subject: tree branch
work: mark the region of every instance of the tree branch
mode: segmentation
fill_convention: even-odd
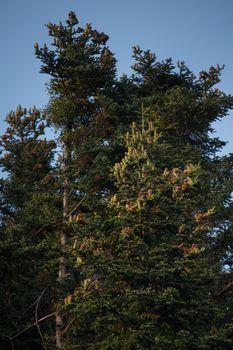
[[[2,335],[2,336],[7,338],[10,342],[11,344],[12,350],[15,350],[14,344],[13,343],[11,337],[4,335]]]
[[[22,334],[31,328],[35,326],[39,323],[55,315],[57,313],[55,312],[52,313],[47,315],[41,318],[36,322],[35,322],[31,325],[25,328],[21,331],[12,337],[8,337],[11,341],[16,338],[20,335]]]
[[[36,323],[38,330],[38,332],[41,338],[44,349],[45,347],[44,338],[43,338],[40,327],[38,320],[38,310],[40,301],[47,289],[47,286],[42,292],[37,301],[35,311],[35,317]]]
[[[66,334],[66,332],[70,327],[72,325],[76,318],[73,318],[68,324],[64,330],[63,330],[62,334],[63,336],[65,332]]]
[[[224,295],[232,286],[233,288],[233,281],[232,281],[229,283],[223,288],[219,291],[218,292],[216,295],[218,297]]]
[[[33,306],[38,304],[38,300],[40,300],[40,299],[46,290],[48,288],[46,287],[43,291],[41,295],[24,311],[21,315],[21,316],[18,317],[18,319],[17,323],[20,321],[27,312],[28,311],[33,307]]]
[[[79,207],[84,200],[85,198],[84,196],[77,205],[66,215],[66,218],[73,214]]]

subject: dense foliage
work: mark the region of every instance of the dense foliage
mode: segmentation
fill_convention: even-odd
[[[107,45],[108,36],[87,24],[85,28],[80,27],[76,15],[71,11],[65,24],[48,24],[49,36],[53,38],[52,47],[35,45],[35,53],[42,63],[41,72],[51,76],[48,86],[49,102],[43,113],[34,108],[28,112],[20,107],[6,117],[8,127],[1,139],[1,152],[0,165],[3,172],[0,201],[1,211],[0,241],[1,265],[0,309],[2,317],[0,324],[0,349],[104,349],[138,349],[179,350],[186,349],[225,350],[233,348],[232,216],[233,154],[220,156],[225,143],[213,136],[213,123],[226,115],[233,106],[233,97],[226,95],[216,87],[220,80],[222,67],[213,67],[196,77],[182,61],[175,66],[171,59],[159,62],[153,53],[133,47],[134,62],[132,76],[116,77],[116,60]],[[45,128],[56,130],[56,141],[48,141],[45,137]]]

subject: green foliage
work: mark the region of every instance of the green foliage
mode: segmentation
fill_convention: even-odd
[[[115,165],[114,174],[118,191],[112,198],[104,219],[96,217],[92,228],[87,220],[85,224],[77,227],[79,234],[78,241],[77,266],[86,278],[74,295],[74,311],[79,315],[75,327],[78,332],[77,341],[81,348],[100,349],[155,349],[165,349],[168,345],[173,349],[197,348],[201,337],[208,329],[208,319],[213,316],[213,291],[216,273],[215,267],[210,265],[208,251],[210,243],[208,237],[211,227],[211,217],[215,211],[212,207],[201,212],[198,194],[201,188],[200,167],[189,164],[183,170],[178,168],[164,169],[161,160],[166,149],[166,144],[159,144],[160,136],[157,132],[153,121],[144,120],[143,127],[133,124],[131,133],[126,135],[127,152],[121,162]]]
[[[141,50],[137,45],[133,51],[134,63],[132,76],[116,79],[116,60],[107,46],[108,36],[87,24],[85,28],[80,27],[76,14],[71,11],[65,24],[48,24],[49,36],[53,39],[51,47],[35,45],[35,53],[42,63],[41,72],[50,75],[48,87],[50,99],[44,114],[35,109],[27,111],[19,107],[7,116],[8,129],[1,139],[1,152],[0,165],[6,176],[1,179],[1,212],[0,243],[1,265],[0,312],[5,316],[0,325],[0,344],[3,349],[8,349],[12,340],[16,349],[54,349],[54,320],[49,318],[41,324],[39,332],[37,327],[26,328],[35,322],[35,306],[40,309],[38,317],[43,317],[59,309],[63,315],[62,349],[115,349],[202,350],[232,348],[232,313],[233,309],[232,286],[232,223],[233,155],[220,156],[219,152],[226,143],[212,137],[213,122],[224,117],[233,106],[233,97],[225,94],[217,88],[223,67],[216,66],[195,76],[182,61],[175,65],[170,58],[160,63],[152,52]],[[45,140],[44,131],[48,124],[59,132],[57,143]],[[61,265],[61,256],[66,260],[66,275],[62,282],[56,278]],[[61,233],[68,236],[64,247],[60,246]],[[53,161],[57,144],[60,155]]]
[[[145,107],[149,107],[157,112],[158,116],[156,123],[157,130],[163,132],[163,136],[172,147],[169,152],[176,163],[180,161],[180,157],[188,162],[193,161],[198,161],[205,156],[215,155],[217,151],[223,147],[224,143],[215,138],[210,138],[210,134],[213,130],[211,124],[215,121],[220,119],[227,114],[229,109],[233,107],[233,100],[232,96],[226,95],[215,86],[220,80],[220,75],[223,67],[210,67],[209,71],[200,72],[198,78],[188,69],[184,62],[178,62],[177,66],[174,65],[171,59],[157,63],[156,56],[149,51],[143,51],[138,46],[134,48],[133,56],[136,62],[133,66],[135,73],[132,78],[136,86],[136,95],[140,105],[143,101]],[[176,152],[178,146],[179,153]]]
[[[45,45],[41,49],[37,43],[35,49],[36,55],[42,62],[41,72],[51,75],[49,90],[53,98],[51,99],[49,108],[51,121],[58,127],[68,127],[69,130],[77,123],[88,123],[89,119],[93,117],[92,113],[96,111],[96,100],[103,89],[110,89],[115,75],[115,60],[110,50],[105,46],[108,39],[107,35],[92,29],[91,25],[87,24],[85,28],[78,27],[78,21],[74,13],[70,11],[69,16],[65,26],[61,23],[58,25],[50,23],[47,26],[49,31],[49,35],[53,38],[53,49],[51,50]]]
[[[59,255],[55,237],[50,236],[49,227],[53,224],[59,222],[56,214],[55,203],[56,192],[51,180],[48,187],[47,180],[51,175],[51,163],[56,142],[44,140],[44,131],[46,124],[44,117],[39,111],[34,108],[28,111],[19,106],[16,111],[9,114],[6,119],[8,126],[6,132],[1,138],[1,153],[0,164],[7,176],[1,180],[1,218],[0,247],[2,262],[0,272],[2,284],[0,289],[1,297],[1,302],[0,306],[1,312],[4,317],[1,323],[1,330],[6,350],[11,345],[8,337],[12,337],[35,321],[35,303],[44,288],[48,289],[45,298],[40,305],[40,310],[50,310],[49,302],[52,297],[55,278],[54,269],[57,264],[55,258]],[[26,349],[34,348],[39,350],[41,342],[34,328],[13,341],[16,346]],[[50,215],[47,214],[49,209]]]

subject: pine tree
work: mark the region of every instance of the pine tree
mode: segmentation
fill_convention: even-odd
[[[136,98],[138,104],[143,103],[156,111],[159,117],[155,120],[157,129],[162,132],[162,139],[170,145],[164,161],[171,166],[182,166],[188,162],[199,163],[205,174],[206,190],[201,193],[211,205],[215,206],[215,212],[212,219],[214,223],[212,233],[212,249],[210,253],[212,260],[212,264],[220,264],[222,268],[219,274],[217,291],[216,306],[222,308],[213,327],[213,332],[216,336],[211,337],[211,346],[214,346],[213,338],[217,339],[217,334],[221,334],[219,338],[223,339],[222,335],[228,336],[226,343],[230,341],[231,318],[232,306],[232,238],[232,182],[233,158],[231,154],[225,156],[221,155],[225,143],[213,136],[213,124],[216,120],[220,120],[227,115],[232,106],[233,99],[231,95],[227,95],[219,89],[217,84],[221,81],[221,73],[224,67],[217,66],[205,71],[200,71],[198,78],[188,69],[184,62],[174,65],[171,59],[158,62],[154,54],[149,51],[143,51],[138,47],[134,47],[134,56],[136,63],[133,67],[135,73],[132,78],[135,84]],[[216,348],[220,347],[221,341],[217,342]]]
[[[40,349],[41,339],[36,327],[31,328],[18,337],[14,337],[29,325],[35,323],[35,302],[46,288],[46,293],[39,306],[39,315],[46,315],[51,308],[49,304],[52,298],[54,279],[53,272],[57,254],[52,249],[55,240],[50,233],[51,224],[58,220],[55,211],[53,187],[51,189],[51,181],[48,188],[47,180],[51,175],[51,163],[55,145],[54,141],[46,141],[44,134],[46,123],[40,111],[34,108],[28,111],[19,106],[15,112],[9,113],[6,119],[8,126],[5,134],[1,136],[1,155],[0,162],[1,168],[5,175],[1,182],[1,217],[0,246],[2,261],[0,272],[1,276],[1,313],[4,317],[1,322],[1,348],[9,349],[11,345],[10,339],[15,348],[31,349],[31,347]]]
[[[207,72],[201,72],[199,78],[195,77],[182,62],[176,71],[170,59],[161,63],[155,63],[155,57],[149,52],[142,52],[139,48],[135,48],[135,58],[140,62],[134,67],[138,74],[129,79],[123,78],[117,87],[118,101],[126,95],[128,108],[125,112],[127,122],[131,119],[139,120],[134,111],[142,102],[156,112],[153,124],[160,136],[158,141],[159,151],[150,163],[158,166],[163,172],[167,167],[171,172],[176,168],[181,179],[189,164],[198,164],[201,168],[199,176],[198,189],[192,211],[198,215],[192,219],[197,221],[200,213],[201,222],[203,214],[205,219],[211,214],[211,224],[207,229],[206,234],[208,241],[204,260],[201,253],[200,265],[197,264],[196,276],[205,267],[204,271],[209,268],[213,273],[208,281],[208,276],[201,276],[201,285],[211,281],[210,290],[203,288],[203,294],[195,294],[194,303],[201,298],[207,302],[209,307],[201,311],[194,330],[190,330],[190,334],[182,335],[188,329],[170,329],[164,338],[159,337],[160,347],[165,346],[177,339],[177,348],[187,346],[200,347],[202,336],[212,328],[204,327],[195,343],[192,331],[196,335],[209,316],[213,318],[213,302],[218,310],[220,306],[214,297],[218,292],[217,279],[221,280],[223,275],[221,269],[226,263],[226,259],[219,259],[219,251],[223,258],[226,252],[223,245],[230,241],[222,239],[232,230],[229,219],[232,185],[232,156],[219,158],[218,152],[225,144],[216,138],[211,138],[212,124],[216,119],[223,117],[232,106],[232,96],[227,96],[215,87],[220,78],[221,68],[212,68]],[[109,258],[111,254],[110,244],[107,237],[117,236],[112,222],[116,223],[106,207],[109,196],[102,190],[102,197],[97,203],[95,199],[89,211],[83,206],[84,213],[70,216],[69,232],[73,232],[74,239],[73,254],[77,259],[76,265],[78,280],[76,291],[72,292],[66,302],[66,308],[70,315],[75,314],[72,320],[71,336],[67,335],[65,342],[69,348],[78,342],[82,348],[98,346],[106,349],[112,341],[115,347],[121,347],[126,338],[130,339],[128,335],[118,343],[119,334],[109,340],[110,330],[103,321],[101,313],[102,307],[106,306],[105,310],[104,319],[110,320],[117,311],[112,305],[118,305],[112,294],[103,291],[101,279],[105,280],[106,276],[111,275]],[[83,153],[79,153],[80,160],[78,170],[82,169],[81,165],[88,153],[88,147],[95,138],[96,134],[92,133],[90,143],[84,143]],[[199,253],[197,242],[193,241],[183,249],[189,249],[195,253]],[[212,325],[213,329],[223,319],[219,310]],[[186,211],[180,211],[176,219],[192,220],[186,216]],[[121,150],[118,154],[119,160],[124,149],[124,144],[121,137],[113,142],[120,142]],[[70,300],[77,295],[78,304],[77,309],[70,304]],[[99,323],[103,324],[104,335],[97,336],[95,329],[103,329]],[[88,187],[85,192],[90,197],[97,193]],[[150,331],[147,346],[154,346]],[[145,181],[150,181],[154,174],[145,175]],[[89,172],[94,171],[91,176],[95,175],[96,168],[89,167]],[[110,140],[105,137],[106,146],[112,145]],[[72,336],[72,331],[76,333],[78,328],[79,337]],[[78,183],[81,189],[82,177],[78,177]],[[126,176],[134,176],[134,168]],[[90,179],[83,171],[84,181]],[[227,173],[231,176],[228,180],[222,175]],[[190,317],[188,324],[192,323],[195,317]],[[127,250],[121,256],[122,264]],[[132,344],[140,340],[132,338]],[[84,328],[79,326],[82,319]],[[126,122],[122,130],[127,130]],[[117,262],[118,269],[120,265],[120,258]],[[130,341],[123,346],[130,346]],[[213,214],[210,208],[215,208]],[[93,325],[93,319],[98,320]],[[128,194],[124,194],[126,201]],[[219,240],[226,243],[219,244]],[[98,300],[102,302],[101,307]],[[108,309],[106,302],[110,305]],[[100,296],[101,292],[105,297]],[[115,281],[117,283],[118,274]],[[79,321],[77,326],[77,317]]]
[[[216,88],[223,67],[216,66],[195,76],[182,61],[175,66],[170,58],[159,63],[153,53],[134,47],[134,74],[116,79],[116,60],[107,46],[108,36],[95,30],[88,23],[84,29],[80,27],[75,13],[70,12],[65,24],[48,24],[49,35],[53,38],[52,47],[35,45],[36,56],[42,61],[41,72],[50,75],[48,87],[50,100],[44,116],[36,109],[27,112],[20,107],[6,118],[9,126],[1,139],[2,155],[0,163],[7,176],[1,180],[1,202],[0,253],[3,258],[0,273],[3,284],[0,289],[1,297],[0,311],[7,316],[1,324],[1,346],[29,349],[54,348],[54,326],[51,316],[56,318],[56,347],[66,349],[206,349],[232,349],[232,223],[233,155],[222,156],[218,155],[225,143],[211,136],[213,122],[224,117],[233,106],[233,98]],[[52,164],[55,142],[44,139],[44,128],[47,123],[58,131],[58,159]],[[38,316],[45,317],[46,324],[38,324]],[[137,112],[142,105],[142,114]]]
[[[51,98],[47,111],[47,118],[59,131],[59,140],[62,152],[61,187],[63,191],[63,224],[60,234],[61,247],[63,252],[60,258],[59,275],[59,280],[61,287],[61,292],[65,293],[64,286],[68,274],[67,257],[68,234],[73,235],[67,223],[68,219],[72,220],[79,211],[87,211],[88,205],[81,204],[86,196],[92,197],[85,190],[85,182],[83,186],[82,178],[86,178],[89,165],[93,159],[93,155],[86,149],[104,140],[103,125],[98,126],[98,120],[105,118],[104,111],[98,101],[109,94],[115,78],[115,59],[106,45],[109,36],[92,29],[91,25],[87,24],[85,29],[78,26],[76,14],[70,11],[66,25],[48,23],[49,34],[53,39],[53,49],[49,49],[46,45],[41,49],[36,43],[36,55],[42,62],[41,72],[51,75],[49,90]],[[62,312],[58,310],[56,317],[56,347],[62,348],[62,330],[66,327]]]
[[[213,301],[213,292],[215,288],[216,267],[211,266],[208,252],[210,248],[209,232],[211,231],[214,208],[206,207],[206,203],[201,194],[201,190],[205,187],[200,166],[188,164],[183,168],[163,168],[163,160],[167,150],[167,144],[160,141],[160,134],[156,131],[154,117],[149,120],[145,120],[142,126],[133,125],[131,133],[126,135],[127,152],[121,162],[115,165],[114,174],[118,190],[112,199],[105,219],[96,217],[87,237],[85,225],[80,223],[79,232],[83,230],[83,241],[77,245],[77,266],[85,276],[83,284],[74,295],[76,305],[73,310],[77,315],[74,331],[79,333],[79,345],[81,349],[155,349],[166,349],[168,346],[173,349],[197,349],[203,334],[207,331],[209,326],[208,319],[214,314]]]
[[[143,103],[145,107],[149,107],[155,111],[158,115],[156,122],[156,127],[163,132],[163,137],[171,146],[169,154],[174,163],[178,163],[183,159],[207,162],[210,157],[214,157],[217,153],[226,144],[217,138],[211,137],[214,122],[224,117],[233,106],[233,96],[227,95],[215,86],[220,82],[221,73],[224,68],[218,65],[215,67],[210,67],[208,71],[200,71],[198,78],[190,71],[184,62],[180,62],[176,65],[169,59],[159,62],[154,54],[150,51],[143,51],[139,46],[134,47],[133,56],[136,62],[132,67],[134,71],[132,78],[135,88],[135,98],[139,107]]]

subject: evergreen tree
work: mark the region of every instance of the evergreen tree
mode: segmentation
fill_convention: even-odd
[[[49,300],[51,300],[53,293],[52,289],[54,277],[53,273],[55,261],[55,252],[53,252],[52,245],[55,240],[49,232],[54,219],[54,194],[52,197],[51,181],[48,187],[47,180],[51,175],[51,163],[55,145],[54,141],[47,141],[44,137],[44,131],[46,124],[43,116],[40,111],[34,108],[28,111],[19,106],[16,111],[9,113],[6,119],[8,126],[6,132],[1,138],[1,155],[0,162],[2,170],[7,174],[1,181],[1,231],[0,246],[2,261],[0,272],[1,276],[1,314],[5,316],[1,321],[1,349],[10,349],[10,337],[16,349],[31,349],[31,347],[40,349],[41,340],[38,332],[35,327],[18,337],[13,338],[28,325],[35,323],[35,302],[46,287],[47,293],[39,305],[39,312],[37,316],[44,315],[50,310]]]
[[[132,66],[134,73],[131,78],[134,84],[135,90],[135,98],[139,107],[143,103],[145,107],[149,107],[157,113],[156,126],[160,132],[162,130],[164,140],[171,145],[168,156],[172,159],[174,164],[180,163],[183,159],[188,161],[193,160],[206,162],[210,157],[214,157],[219,150],[226,144],[217,138],[211,137],[214,122],[224,117],[233,106],[233,100],[232,96],[226,94],[215,86],[220,82],[221,72],[224,67],[217,66],[211,68],[207,71],[200,71],[198,78],[190,71],[184,62],[180,62],[176,65],[169,59],[159,62],[154,54],[150,51],[144,51],[137,46],[133,49],[133,56],[136,63]]]
[[[50,100],[44,116],[35,108],[29,112],[19,107],[7,117],[8,129],[1,139],[1,153],[0,164],[7,176],[1,180],[1,206],[0,249],[2,260],[0,272],[2,284],[0,290],[1,299],[0,312],[6,316],[0,326],[1,335],[0,342],[2,348],[29,349],[54,348],[54,315],[56,330],[56,347],[64,349],[205,349],[232,349],[232,289],[232,223],[233,155],[223,156],[218,155],[225,143],[211,136],[213,122],[224,117],[233,106],[233,97],[225,94],[216,87],[223,67],[213,67],[196,77],[182,61],[175,66],[170,58],[159,63],[153,53],[134,47],[133,76],[116,79],[116,60],[107,46],[108,36],[95,30],[88,23],[85,28],[80,27],[75,13],[71,11],[65,24],[48,24],[49,35],[53,38],[52,47],[35,45],[36,56],[42,61],[41,72],[50,75],[48,87]],[[55,141],[46,141],[43,135],[47,123],[58,131],[58,148],[60,155],[52,167]],[[37,322],[40,317],[47,322]],[[142,114],[137,112],[142,105]]]
[[[67,224],[68,218],[72,218],[80,212],[90,210],[86,200],[91,198],[90,190],[86,190],[88,186],[87,174],[90,170],[90,164],[94,160],[96,164],[100,160],[105,163],[105,158],[98,155],[95,148],[103,148],[105,139],[104,124],[99,125],[99,121],[105,119],[105,113],[99,101],[110,93],[115,77],[115,59],[106,45],[109,36],[92,29],[91,25],[87,24],[85,29],[78,26],[78,21],[75,13],[70,12],[66,24],[48,24],[49,34],[53,39],[53,48],[49,49],[46,45],[41,49],[36,43],[36,55],[42,62],[41,72],[51,75],[49,90],[51,98],[47,111],[47,118],[59,131],[59,140],[62,154],[61,159],[61,188],[63,188],[63,225],[60,232],[61,247],[63,252],[60,258],[59,275],[61,298],[67,291],[64,287],[68,273],[67,256],[68,236],[72,235],[71,229]],[[56,317],[56,344],[58,348],[62,348],[62,331],[66,327],[62,312],[58,310]],[[98,181],[102,176],[97,174],[94,178]],[[99,191],[95,187],[95,193]],[[85,198],[86,203],[82,203]]]
[[[222,268],[218,278],[219,282],[216,303],[221,309],[214,327],[214,334],[221,334],[229,335],[232,307],[232,242],[232,176],[233,154],[223,156],[219,153],[223,150],[225,143],[215,137],[211,137],[214,131],[213,123],[227,115],[232,106],[233,98],[220,90],[217,86],[221,78],[221,72],[224,67],[217,66],[205,71],[200,71],[198,78],[188,69],[184,62],[174,65],[171,59],[158,62],[154,54],[149,51],[144,51],[135,46],[134,51],[135,64],[133,68],[135,72],[132,78],[134,82],[136,92],[135,96],[138,104],[143,103],[156,111],[159,117],[155,120],[157,129],[162,132],[162,139],[170,146],[164,159],[165,166],[183,166],[189,162],[201,164],[204,174],[207,189],[201,193],[210,206],[215,206],[215,212],[212,218],[215,222],[211,233],[212,247],[210,253],[212,260],[212,264],[221,264]],[[218,341],[216,347],[221,346]],[[211,341],[213,347],[213,337]]]
[[[53,75],[51,68],[56,64],[49,65],[45,57],[52,57],[51,63],[55,57],[59,58],[60,53],[65,51],[60,50],[58,56],[52,50],[48,56],[48,50],[45,46],[44,51],[37,51],[38,56],[47,64],[41,70],[51,74],[53,78],[50,86],[53,93],[48,112],[49,117],[61,115],[65,111],[64,118],[59,119],[61,123],[68,122],[70,117],[73,121],[73,127],[69,128],[63,124],[58,125],[61,129],[61,139],[66,149],[66,134],[69,141],[69,160],[66,169],[68,187],[73,193],[69,200],[70,209],[69,222],[67,232],[74,236],[78,228],[78,238],[73,246],[82,246],[82,238],[87,246],[97,251],[101,248],[94,249],[96,242],[100,239],[101,244],[105,245],[103,238],[91,238],[90,231],[98,231],[98,217],[102,222],[108,215],[105,208],[110,194],[115,192],[109,172],[109,168],[112,163],[109,156],[116,161],[121,159],[124,148],[124,143],[120,134],[116,132],[112,138],[112,127],[111,123],[114,118],[120,122],[119,116],[123,116],[123,127],[117,129],[123,132],[127,129],[129,121],[138,120],[135,111],[142,103],[155,111],[157,116],[154,121],[154,126],[161,135],[158,143],[166,145],[166,149],[159,158],[159,169],[178,169],[185,171],[187,164],[200,164],[202,170],[199,190],[202,195],[198,210],[206,214],[209,208],[217,208],[211,217],[212,223],[212,231],[208,231],[209,246],[206,251],[209,255],[209,266],[214,266],[215,270],[219,272],[218,277],[222,276],[219,266],[224,260],[219,259],[219,254],[216,250],[219,238],[229,233],[230,228],[229,219],[232,185],[232,177],[226,180],[221,173],[232,174],[232,157],[219,157],[217,152],[224,146],[224,142],[210,137],[213,122],[226,115],[233,101],[231,96],[227,96],[214,86],[220,81],[221,68],[219,66],[210,68],[209,72],[201,72],[197,79],[182,61],[176,68],[170,59],[163,62],[156,62],[155,56],[149,51],[143,52],[138,46],[133,50],[136,63],[133,67],[136,73],[131,78],[123,77],[119,82],[115,82],[114,90],[109,89],[113,84],[113,80],[108,80],[110,83],[106,89],[96,87],[96,93],[88,96],[89,115],[85,112],[81,103],[75,107],[75,99],[79,97],[78,89],[74,92],[71,87],[66,89],[59,87],[60,76]],[[83,270],[82,259],[78,256],[80,274],[77,280],[77,288],[80,289],[80,280],[88,284],[96,274],[95,269],[90,262],[89,278]],[[101,147],[95,147],[95,143],[100,135]],[[57,29],[66,28],[61,26],[49,26],[56,29],[58,33],[62,33]],[[123,102],[124,113],[119,107],[119,101]],[[222,242],[221,247],[221,255],[226,255]],[[67,81],[67,87],[70,81],[65,74],[62,79]],[[78,77],[77,70],[72,75],[73,80]],[[91,39],[93,43],[93,32],[88,32]],[[77,198],[79,211],[75,210]],[[76,65],[80,65],[80,55]],[[73,116],[80,118],[74,122]],[[80,228],[80,222],[84,224],[84,228]],[[84,307],[92,307],[84,302]],[[81,61],[84,67],[87,61]],[[55,47],[60,42],[55,40]],[[70,98],[70,91],[75,98]],[[70,66],[75,65],[70,60]],[[109,193],[109,183],[112,189]],[[93,219],[96,224],[90,224]],[[51,35],[56,36],[53,32],[52,28]],[[100,183],[103,178],[105,183]],[[104,128],[104,132],[98,133]]]
[[[211,231],[214,208],[208,208],[201,192],[205,185],[202,176],[202,169],[197,165],[188,164],[183,168],[163,168],[163,160],[168,147],[164,142],[160,143],[160,136],[157,132],[153,120],[145,120],[142,126],[133,125],[131,133],[126,135],[127,152],[121,162],[115,165],[114,170],[118,191],[112,198],[105,219],[96,217],[95,222],[86,228],[88,222],[78,224],[79,240],[77,254],[77,266],[85,277],[82,287],[76,289],[74,306],[68,305],[77,316],[73,326],[74,332],[79,337],[72,342],[82,349],[165,349],[169,347],[173,349],[198,349],[201,337],[209,330],[209,319],[214,313],[213,293],[216,281],[216,266],[211,266],[209,259],[210,240],[208,235]],[[79,242],[81,230],[83,240]],[[70,344],[67,348],[72,348]]]

